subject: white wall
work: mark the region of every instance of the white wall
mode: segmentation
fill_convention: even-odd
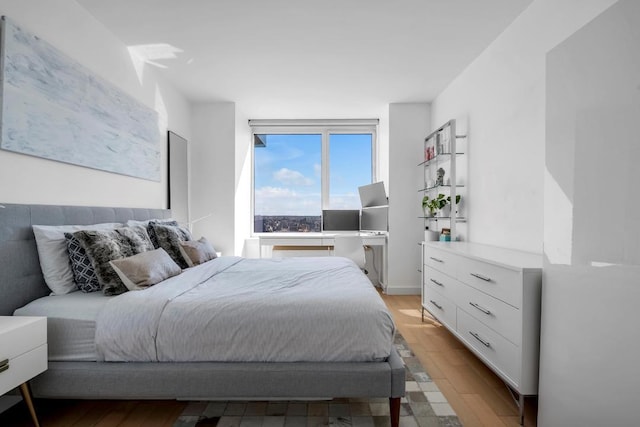
[[[0,5],[0,14],[5,15],[30,32],[38,36],[92,71],[160,113],[165,126],[188,139],[190,135],[189,119],[190,109],[188,102],[170,85],[160,78],[151,66],[134,62],[126,46],[74,1],[53,0],[1,0]],[[161,146],[162,182],[149,181],[0,150],[0,201],[11,203],[31,203],[166,208],[167,181],[166,158],[166,136]]]
[[[540,392],[538,424],[543,427],[560,426],[638,426],[637,406],[640,401],[640,382],[638,328],[640,324],[640,203],[638,195],[640,146],[638,142],[640,110],[640,3],[635,0],[621,0],[549,53],[547,57],[547,121],[544,228],[544,249],[545,257],[542,308]]]
[[[421,203],[422,195],[417,191],[424,186],[424,177],[422,169],[417,166],[423,158],[423,140],[430,132],[430,105],[425,103],[391,103],[389,107],[388,145],[389,149],[388,162],[389,229],[388,250],[388,282],[386,290],[387,294],[420,294],[420,275],[416,266],[420,264],[420,248],[418,244],[423,238],[423,224],[418,218],[422,213]]]
[[[235,104],[230,102],[218,103],[195,104],[192,108],[192,137],[190,157],[191,173],[191,219],[196,222],[193,226],[194,238],[205,236],[222,255],[233,255],[237,252],[234,233],[237,219],[235,215],[236,191],[236,166],[234,161],[236,154],[236,135]],[[200,221],[196,220],[205,217]]]
[[[249,118],[247,114],[236,108],[235,129],[236,127],[235,144],[235,217],[236,222],[235,227],[235,241],[236,255],[248,257],[259,257],[259,247],[257,239],[248,240],[250,237],[253,224],[253,218],[251,214],[251,205],[252,169],[253,165],[252,160],[252,147],[251,130],[248,124]]]
[[[541,253],[543,229],[543,195],[545,119],[545,54],[616,0],[536,0],[467,68],[432,102],[431,119],[434,126],[439,126],[451,118],[468,120],[468,175],[464,212],[469,218],[467,240]]]

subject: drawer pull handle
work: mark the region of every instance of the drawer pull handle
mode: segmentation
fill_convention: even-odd
[[[493,314],[488,310],[473,302],[469,302],[470,305],[485,314],[489,315]]]
[[[0,361],[0,373],[1,373],[9,369],[10,365],[9,364],[9,360],[7,359]]]
[[[430,281],[439,286],[444,287],[444,285],[436,280],[431,278]]]
[[[474,273],[469,273],[473,276],[484,281],[490,282],[491,280],[491,278],[484,276],[480,274]]]
[[[436,301],[430,300],[431,303],[436,307],[441,310],[443,309],[442,306],[435,302]]]
[[[434,261],[441,263],[443,262],[443,260],[433,257],[430,256],[429,258]]]
[[[480,342],[486,347],[489,348],[491,347],[490,343],[480,338],[478,334],[471,331],[468,332],[476,339]]]

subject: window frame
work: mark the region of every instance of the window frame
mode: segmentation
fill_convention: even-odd
[[[330,187],[330,134],[371,134],[371,183],[378,181],[377,143],[378,119],[367,119],[357,120],[346,119],[342,120],[248,120],[251,131],[251,216],[251,236],[269,235],[273,233],[255,232],[254,226],[255,212],[255,139],[257,134],[321,134],[321,210],[329,209]],[[299,232],[289,232],[294,235]]]

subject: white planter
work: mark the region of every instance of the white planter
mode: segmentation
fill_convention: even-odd
[[[439,233],[436,231],[425,230],[424,235],[424,241],[428,242],[429,241],[438,241],[439,237]]]

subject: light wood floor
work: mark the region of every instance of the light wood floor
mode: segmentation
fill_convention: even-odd
[[[87,427],[91,426],[100,427],[172,427],[176,419],[180,416],[187,405],[187,402],[167,401],[107,401],[64,400],[37,399],[34,401],[41,427]],[[0,415],[0,426],[15,427],[34,427],[25,404],[21,402]]]
[[[427,315],[424,324],[421,320],[420,296],[382,296],[392,313],[399,330],[456,412],[465,427],[485,426],[489,427],[518,426],[517,407],[502,382],[453,336],[443,327]],[[35,400],[36,407],[42,427],[95,426],[107,427],[124,426],[171,426],[186,407],[186,402],[166,401],[89,401],[67,400]],[[25,404],[21,403],[0,415],[0,426],[32,426]],[[527,402],[525,426],[536,426],[536,402],[531,400]]]
[[[447,330],[425,312],[425,321],[421,322],[421,305],[419,296],[397,296],[381,295],[392,312],[398,329],[455,411],[465,427],[473,427],[484,426],[489,427],[518,426],[518,411],[514,401],[501,380]],[[537,402],[533,399],[528,399],[525,408],[525,426],[536,426]]]

